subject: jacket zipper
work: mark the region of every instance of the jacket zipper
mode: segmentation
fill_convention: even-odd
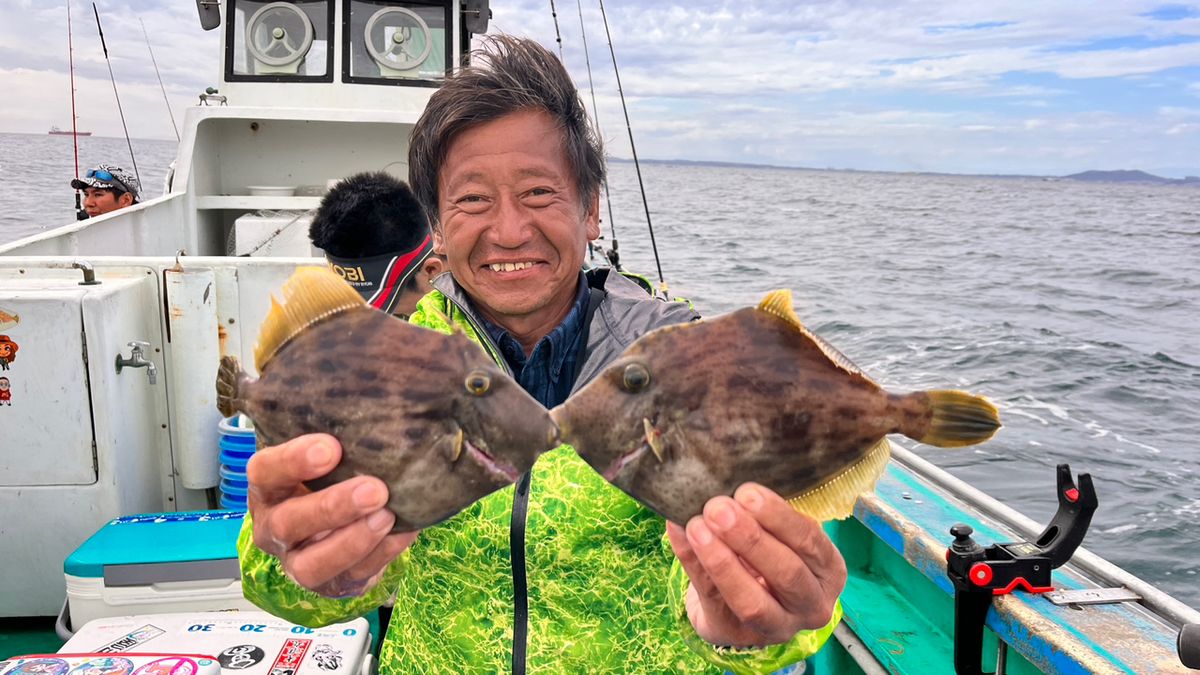
[[[525,675],[528,633],[528,587],[525,550],[525,537],[532,469],[521,476],[515,489],[510,521],[510,556],[514,596],[514,622],[511,666],[513,675]],[[486,331],[479,326],[469,312],[450,297],[443,294],[447,302],[460,312],[495,361],[512,377],[513,373]]]

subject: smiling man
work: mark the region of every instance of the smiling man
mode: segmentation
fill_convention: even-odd
[[[817,523],[795,512],[779,495],[752,483],[708,502],[703,514],[684,524],[668,523],[604,481],[566,445],[545,454],[514,488],[493,493],[442,524],[417,533],[389,534],[395,516],[385,509],[387,485],[363,475],[312,493],[301,482],[326,474],[337,463],[342,449],[332,437],[311,434],[258,452],[248,466],[250,512],[239,541],[245,597],[290,621],[318,626],[361,615],[396,595],[396,605],[380,656],[381,673],[478,672],[768,672],[802,660],[820,648],[842,616],[837,600],[847,574],[840,555]],[[547,408],[562,402],[648,330],[698,318],[685,304],[662,302],[611,269],[580,271],[588,240],[598,237],[598,193],[604,177],[603,153],[570,77],[552,53],[530,41],[499,37],[434,93],[410,140],[410,181],[433,226],[435,250],[445,255],[450,269],[419,304],[411,321],[441,331],[459,330],[478,342]]]
[[[70,183],[72,188],[84,191],[83,207],[89,217],[94,217],[136,204],[140,195],[140,183],[137,178],[120,167],[102,163],[86,172],[83,178],[74,178]]]

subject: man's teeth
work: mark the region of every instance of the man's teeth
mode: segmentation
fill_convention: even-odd
[[[534,265],[532,262],[518,262],[514,263],[511,262],[507,263],[498,263],[489,265],[490,269],[495,272],[499,272],[504,271],[508,272],[522,270],[530,268]]]

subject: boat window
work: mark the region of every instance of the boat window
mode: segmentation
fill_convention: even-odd
[[[332,38],[333,0],[301,0],[279,1],[229,0],[227,12],[229,27],[226,48],[226,78],[232,81],[332,81],[331,67],[333,48]]]
[[[343,80],[349,82],[430,86],[436,86],[445,76],[450,57],[450,5],[455,3],[438,2],[371,0],[345,0],[343,11]]]

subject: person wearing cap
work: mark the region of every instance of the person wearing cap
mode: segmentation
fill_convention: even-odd
[[[329,266],[351,285],[375,308],[405,319],[412,313],[421,297],[432,289],[431,280],[443,271],[444,258],[434,253],[428,222],[411,189],[403,182],[384,172],[364,172],[348,177],[335,185],[324,197],[310,226],[310,237],[315,245],[323,250]]]
[[[71,181],[71,188],[84,191],[83,207],[89,217],[96,217],[138,203],[140,195],[140,183],[136,177],[118,166],[103,163],[87,171],[83,178],[76,178]]]

